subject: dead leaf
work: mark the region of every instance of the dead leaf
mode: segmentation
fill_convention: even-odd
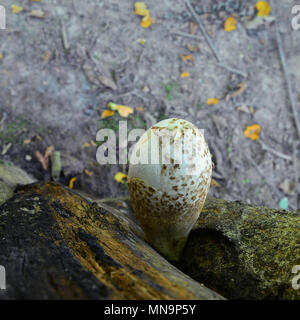
[[[43,61],[44,63],[48,63],[51,57],[51,55],[52,55],[50,51],[46,51],[43,56]]]
[[[190,22],[190,33],[194,35],[196,32],[198,25],[194,22]]]
[[[69,184],[69,188],[72,189],[73,189],[75,181],[77,180],[76,177],[74,177],[70,179]]]
[[[294,190],[295,186],[294,182],[288,179],[285,179],[279,184],[279,188],[286,194],[290,195],[294,194]]]
[[[2,152],[1,155],[5,155],[11,147],[12,145],[12,143],[8,143],[8,144],[3,146]]]
[[[129,115],[130,114],[134,112],[133,108],[126,106],[122,105],[118,105],[112,102],[110,102],[109,104],[108,102],[108,107],[112,110],[117,110],[120,115],[120,116],[124,117],[128,117]]]
[[[114,111],[110,110],[104,110],[101,115],[101,119],[105,119],[106,118],[114,115]]]
[[[199,45],[194,45],[194,46],[188,43],[186,46],[188,49],[189,50],[192,52],[196,52],[200,50],[200,49]]]
[[[120,116],[124,117],[128,117],[129,115],[133,113],[133,109],[130,107],[119,105],[118,107],[118,111],[120,115]]]
[[[150,14],[147,14],[146,17],[145,15],[141,21],[141,26],[144,28],[148,28],[151,24],[151,19]]]
[[[191,55],[187,55],[181,54],[180,56],[183,61],[186,62],[192,62],[190,63],[194,62],[194,57]]]
[[[240,95],[244,92],[247,87],[247,85],[246,84],[242,82],[237,85],[237,88],[227,93],[225,97],[225,101],[229,101],[230,99]]]
[[[43,155],[38,151],[37,151],[34,153],[37,159],[40,163],[45,171],[46,170],[48,169],[48,163],[46,163]]]
[[[211,98],[207,99],[207,102],[205,102],[209,105],[214,105],[219,103],[219,100],[216,98]]]
[[[230,96],[235,97],[243,93],[247,87],[248,86],[244,83],[239,83],[238,85],[238,89],[230,94],[232,95]]]
[[[89,171],[86,169],[85,168],[84,172],[86,175],[91,176],[93,175],[93,172]]]
[[[270,23],[276,20],[275,19],[275,18],[271,16],[254,16],[256,17],[252,20],[248,21],[245,23],[245,27],[250,30],[252,29],[256,29],[258,28],[262,25],[266,23]]]
[[[144,108],[142,107],[136,107],[135,109],[140,112],[143,113],[144,113]]]
[[[136,15],[140,15],[143,16],[147,15],[148,11],[146,4],[143,2],[136,2],[134,6],[135,10],[134,12]]]
[[[181,78],[185,78],[190,76],[191,75],[187,72],[182,72],[180,76]]]
[[[11,5],[12,13],[17,14],[23,11],[23,8],[17,5]]]
[[[47,167],[48,167],[48,159],[51,155],[52,156],[53,153],[55,149],[54,150],[54,146],[51,146],[47,147],[47,148],[45,152],[44,157]]]
[[[257,140],[259,139],[260,131],[261,133],[261,128],[259,124],[254,124],[252,125],[247,127],[244,132],[245,137],[246,137],[252,140]]]
[[[36,18],[41,18],[39,19],[45,18],[46,14],[45,12],[39,9],[37,10],[33,10],[31,11],[30,16]]]
[[[115,174],[114,179],[119,183],[123,183],[123,185],[125,181],[128,177],[127,175],[121,172],[119,172]]]
[[[230,32],[236,29],[236,19],[232,16],[228,18],[227,18],[224,24],[224,29],[226,32]]]
[[[220,185],[217,181],[212,178],[211,181],[211,186],[214,187],[220,187]]]
[[[143,2],[136,2],[134,6],[135,8],[135,9],[134,13],[137,15],[143,16],[143,18],[141,21],[141,26],[144,28],[148,28],[151,24],[151,19],[149,11],[147,8],[146,4]]]
[[[105,86],[112,89],[113,90],[117,90],[117,87],[115,83],[112,79],[107,77],[103,75],[99,77],[99,81]]]
[[[256,8],[258,12],[257,11],[257,16],[269,16],[271,8],[268,2],[264,1],[258,1],[256,4]]]
[[[24,145],[26,145],[32,142],[31,141],[30,139],[25,139],[23,142]]]
[[[252,112],[250,110],[251,107],[247,107],[246,105],[242,105],[238,107],[237,106],[237,110],[241,112],[248,113],[246,114],[251,114]]]

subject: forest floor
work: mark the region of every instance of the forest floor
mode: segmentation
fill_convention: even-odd
[[[215,163],[213,172],[214,184],[210,190],[210,195],[228,200],[238,200],[267,207],[295,209],[300,206],[298,195],[299,191],[300,153],[299,138],[288,96],[287,83],[283,72],[276,40],[274,17],[276,17],[288,68],[296,107],[299,111],[300,71],[300,32],[292,29],[291,21],[293,17],[291,10],[296,1],[272,1],[270,16],[257,20],[256,1],[237,0],[215,1],[190,0],[191,4],[200,18],[215,48],[226,65],[242,71],[246,77],[221,67],[184,1],[168,0],[146,0],[152,21],[151,27],[144,28],[140,25],[141,17],[134,14],[134,1],[102,0],[45,1],[2,0],[1,4],[6,8],[6,30],[0,30],[0,159],[12,161],[40,180],[48,179],[50,174],[36,157],[36,150],[43,154],[50,145],[60,152],[62,164],[61,182],[68,185],[71,178],[76,177],[74,189],[83,189],[99,197],[124,195],[128,192],[126,184],[118,183],[114,177],[117,172],[127,173],[127,165],[99,165],[96,160],[96,133],[101,128],[110,128],[118,133],[118,120],[128,121],[128,128],[147,128],[162,119],[173,117],[185,118],[203,130]],[[109,102],[131,107],[135,111],[125,119],[116,113],[111,117],[100,119]],[[256,123],[261,130],[258,140],[245,137],[245,129]],[[231,15],[237,20],[236,29],[230,32],[224,31],[224,22]],[[12,13],[11,3],[24,9],[18,13]],[[217,98],[218,104],[206,104],[209,98]],[[185,34],[197,36],[192,38]]]

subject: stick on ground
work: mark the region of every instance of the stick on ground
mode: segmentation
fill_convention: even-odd
[[[210,38],[207,33],[199,17],[194,10],[189,1],[190,0],[185,0],[185,3],[187,7],[193,16],[199,27],[209,46],[213,52],[218,62],[218,64],[217,65],[233,73],[239,74],[240,75],[244,77],[247,77],[247,74],[244,72],[226,65],[222,60],[219,54]]]

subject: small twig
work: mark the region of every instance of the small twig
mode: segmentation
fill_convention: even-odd
[[[286,60],[282,45],[280,34],[278,28],[277,22],[277,18],[275,18],[275,26],[276,40],[278,48],[283,71],[287,85],[288,93],[289,98],[293,116],[297,130],[299,138],[300,138],[300,124],[298,119],[298,115],[293,96],[292,88],[289,76],[288,75],[288,68],[286,62]]]
[[[185,0],[185,3],[188,8],[196,21],[199,27],[199,28],[203,35],[209,46],[213,52],[216,58],[218,63],[217,65],[233,73],[236,73],[244,77],[248,77],[246,73],[241,71],[234,68],[232,68],[223,63],[223,62],[213,43],[207,33],[199,17],[194,10],[189,1],[190,0]]]
[[[275,155],[289,161],[292,161],[292,157],[281,153],[271,148],[264,143],[265,142],[259,141],[264,151],[265,150],[266,150]]]
[[[185,37],[190,38],[197,40],[202,40],[201,37],[187,33],[178,31],[171,31],[171,33],[177,35]]]
[[[62,19],[61,21],[61,31],[62,35],[63,45],[66,51],[68,51],[70,49],[70,45],[68,39],[66,28],[64,23]]]
[[[186,5],[190,11],[197,23],[204,37],[214,54],[218,62],[221,63],[221,59],[215,47],[207,33],[200,19],[192,7],[189,1],[190,0],[185,0]]]
[[[248,75],[244,72],[237,69],[231,67],[222,63],[221,63],[216,64],[220,67],[225,69],[233,73],[239,74],[240,75],[246,78],[247,76]]]

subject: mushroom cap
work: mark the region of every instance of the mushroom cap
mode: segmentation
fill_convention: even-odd
[[[172,260],[177,260],[188,234],[196,221],[203,206],[210,184],[212,168],[211,156],[202,132],[190,122],[180,119],[172,118],[161,121],[147,130],[136,144],[131,154],[128,180],[129,192],[134,211],[143,228],[147,240],[159,251]],[[138,163],[139,159],[143,163]]]

